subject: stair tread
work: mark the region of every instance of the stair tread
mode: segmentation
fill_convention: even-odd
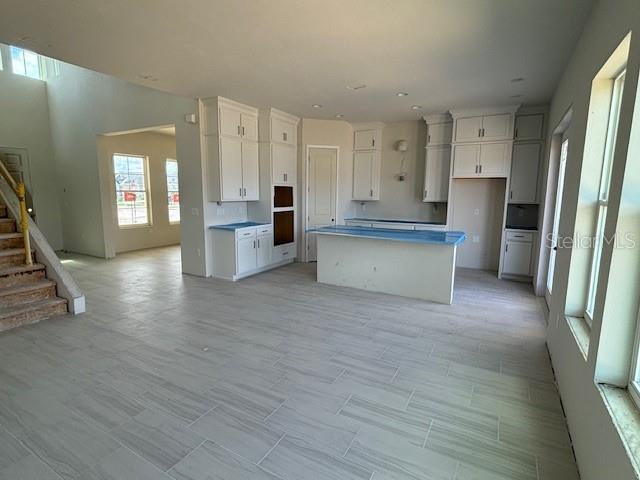
[[[10,223],[15,222],[15,220],[11,218],[0,218],[0,223]]]
[[[4,307],[0,307],[0,321],[7,318],[26,312],[37,310],[44,307],[53,306],[67,303],[67,300],[59,297],[55,297],[53,298],[47,299],[34,302],[11,306]]]
[[[47,279],[43,279],[32,283],[15,285],[8,287],[0,288],[0,297],[20,293],[46,288],[56,285],[54,281]]]
[[[4,268],[0,268],[0,277],[5,276],[12,275],[17,273],[34,272],[32,271],[44,270],[45,266],[43,264],[35,263],[31,265],[24,265],[12,266]]]
[[[23,236],[24,235],[20,232],[11,232],[9,233],[0,233],[0,240],[2,240],[14,238],[22,238]]]
[[[0,252],[0,257],[5,256],[10,256],[20,254],[25,252],[25,248],[11,248],[9,249],[1,249]],[[35,252],[34,248],[33,250],[32,248],[32,253]]]

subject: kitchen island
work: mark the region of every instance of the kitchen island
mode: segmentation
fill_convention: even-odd
[[[318,282],[410,297],[448,304],[452,304],[457,246],[465,240],[466,236],[464,232],[421,230],[399,230],[353,226],[329,226],[309,230],[308,232],[317,234],[317,278]]]

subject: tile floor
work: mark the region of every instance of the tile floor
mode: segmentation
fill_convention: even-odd
[[[167,248],[122,255],[110,262],[71,254],[65,263],[87,294],[88,314],[57,318],[0,335],[0,480],[80,479],[85,480],[325,479],[574,480],[578,478],[569,439],[544,341],[544,319],[529,285],[499,281],[486,272],[459,271],[454,305],[449,306],[316,284],[313,265],[295,264],[235,283],[181,275],[178,248]]]

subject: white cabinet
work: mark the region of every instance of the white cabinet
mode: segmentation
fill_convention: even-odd
[[[380,159],[380,155],[378,151],[354,151],[353,178],[353,200],[379,200],[379,191]]]
[[[511,142],[504,142],[500,143],[459,145],[454,145],[453,156],[452,161],[454,162],[453,173],[453,177],[458,178],[482,177],[491,178],[508,177],[510,157]]]
[[[509,203],[537,203],[537,189],[540,158],[542,143],[518,143],[513,146],[512,165],[510,179]]]
[[[377,129],[368,129],[366,130],[360,130],[354,131],[354,150],[369,150],[379,148],[379,144],[380,142]]]
[[[272,116],[270,120],[271,122],[271,130],[270,141],[275,142],[280,142],[291,145],[295,145],[297,142],[296,136],[297,124],[297,120],[293,121],[276,116]]]
[[[426,147],[425,162],[425,176],[423,198],[423,202],[447,202],[450,174],[450,167],[451,149],[450,145]]]
[[[212,228],[213,254],[213,276],[234,281],[247,276],[275,267],[293,259],[295,255],[290,258],[275,257],[273,226],[269,224],[256,226],[248,226],[235,229],[228,229]]]
[[[248,238],[242,238],[237,241],[237,253],[236,251],[237,259],[237,275],[241,275],[251,271],[257,268],[257,250],[256,252],[257,242],[255,236]]]
[[[514,138],[517,140],[542,140],[544,136],[544,114],[540,113],[534,114],[516,115]]]
[[[352,200],[363,201],[379,200],[381,161],[381,155],[382,131],[384,124],[375,122],[371,123],[353,124],[354,136]]]
[[[507,231],[506,234],[505,248],[502,266],[502,274],[520,276],[531,276],[531,267],[533,252],[533,234],[528,232],[519,232]]]
[[[453,122],[446,122],[444,123],[436,123],[427,125],[427,146],[432,146],[447,145],[451,143],[452,136]]]
[[[207,170],[209,189],[208,201],[255,201],[259,199],[258,119],[256,109],[221,97],[200,100],[201,118],[201,133],[204,145],[203,158],[207,165]]]
[[[272,154],[272,184],[292,185],[296,183],[296,146],[275,142],[271,144]]]
[[[471,111],[451,111],[454,117],[453,138],[453,143],[472,142],[485,142],[507,140],[513,139],[514,112],[517,107],[506,107],[501,111],[487,112],[482,114]]]

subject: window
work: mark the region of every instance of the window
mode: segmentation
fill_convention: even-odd
[[[166,166],[167,189],[168,197],[168,207],[169,223],[180,223],[180,202],[178,180],[178,164],[176,160],[170,159],[166,159]]]
[[[41,71],[40,58],[36,53],[13,46],[10,46],[10,54],[12,69],[13,73],[24,76],[36,79],[42,79]]]
[[[150,225],[150,217],[149,192],[147,178],[147,157],[121,154],[114,154],[113,159],[118,224],[120,227],[145,226]]]
[[[604,231],[608,204],[611,175],[620,111],[623,90],[626,71],[624,69],[614,80],[608,119],[604,152],[598,197],[598,206],[596,226],[593,245],[593,252],[590,269],[589,283],[585,316],[587,323],[591,325],[593,316],[602,251],[604,240]]]

